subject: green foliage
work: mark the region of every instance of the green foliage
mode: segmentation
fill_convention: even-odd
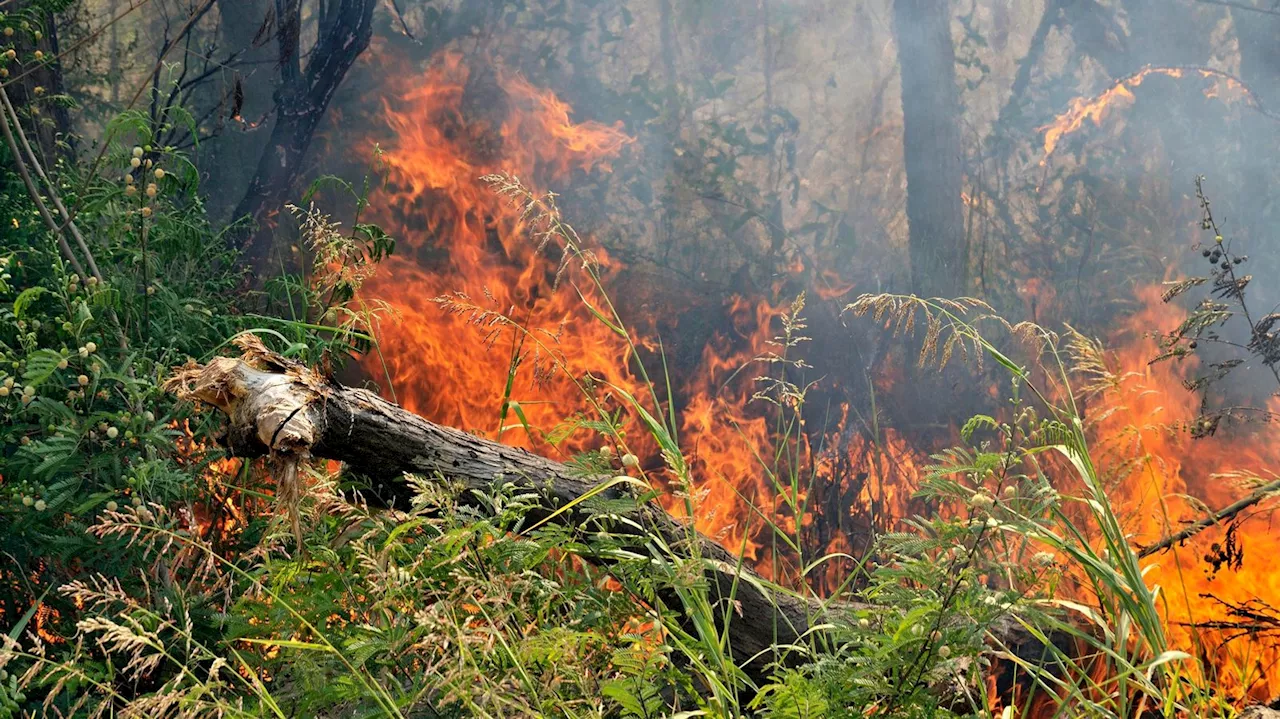
[[[726,637],[736,597],[712,595],[692,527],[679,542],[652,531],[640,547],[602,531],[571,530],[530,514],[537,498],[511,483],[489,494],[443,492],[443,478],[411,478],[415,495],[408,509],[372,509],[335,490],[339,480],[311,466],[301,537],[275,521],[247,466],[234,483],[206,481],[213,427],[158,390],[170,366],[214,354],[241,330],[273,338],[282,354],[332,366],[354,352],[377,352],[372,326],[387,307],[362,302],[358,290],[396,242],[361,218],[371,189],[324,177],[294,208],[311,267],[266,282],[265,305],[288,308],[285,318],[246,313],[237,303],[244,281],[204,214],[189,161],[161,142],[149,116],[128,111],[107,125],[102,165],[60,167],[56,192],[72,207],[103,277],[78,277],[57,240],[65,230],[43,224],[7,150],[0,149],[0,386],[0,613],[18,619],[0,651],[0,717],[52,709],[69,714],[126,710],[140,716],[718,716],[827,717],[867,712],[886,717],[986,716],[986,680],[998,662],[1077,716],[1128,717],[1145,705],[1183,716],[1220,708],[1220,699],[1187,679],[1188,656],[1167,647],[1154,588],[1148,587],[1094,465],[1058,337],[1034,325],[1009,326],[983,302],[873,295],[849,306],[905,333],[922,326],[921,366],[988,357],[1010,374],[1015,394],[1003,412],[965,422],[960,445],[936,456],[918,496],[933,510],[884,535],[829,602],[823,623],[793,646],[770,648],[794,660],[759,685],[744,671]],[[597,432],[610,450],[581,453],[571,464],[583,476],[613,472],[616,446],[624,468],[639,468],[622,426],[632,420],[661,452],[670,488],[696,516],[698,482],[681,441],[669,378],[651,376],[623,319],[608,298],[590,247],[561,217],[554,195],[536,196],[511,176],[486,179],[523,208],[535,242],[563,258],[556,283],[577,293],[596,320],[627,341],[630,367],[646,386],[640,397],[610,386],[624,408],[608,409],[595,400],[598,381],[570,374],[557,349],[514,319],[451,297],[438,299],[443,310],[480,316],[518,336],[512,367],[528,342],[581,389],[592,411],[543,432],[506,393],[497,420],[560,444],[579,429]],[[772,418],[771,446],[753,448],[783,510],[781,519],[758,509],[794,582],[790,591],[812,598],[811,577],[837,555],[807,558],[804,532],[813,473],[804,424],[804,298],[784,314],[754,395]],[[688,153],[690,185],[715,198],[760,195],[739,178],[743,159],[774,158],[780,170],[775,188],[720,228],[730,233],[796,199],[795,117],[774,106],[759,121],[718,123]],[[976,327],[980,320],[1034,341],[1031,362],[1056,370],[1045,386]],[[247,511],[248,525],[229,538],[201,530],[192,510],[229,502]],[[310,203],[321,185],[337,185],[354,197],[357,216],[347,231]],[[627,510],[655,493],[640,471],[599,485],[638,487],[634,497],[578,500],[598,513]],[[1178,342],[1221,323],[1225,310],[1215,303],[1178,331]],[[1065,577],[1088,587],[1095,601],[1064,602],[1055,593]],[[1010,626],[1038,641],[1036,658],[1008,644]],[[194,126],[189,113],[176,106],[160,114],[171,125]],[[1088,648],[1089,663],[1060,647],[1062,637]],[[1239,301],[1243,286],[1218,283],[1218,297]],[[723,94],[732,81],[711,77],[705,95]],[[1268,341],[1274,322],[1268,315],[1254,327]],[[982,43],[966,21],[967,43]],[[1088,344],[1068,334],[1068,349]]]
[[[116,671],[111,658],[76,656],[71,637],[86,605],[146,633],[152,644],[185,646],[169,664],[175,674],[146,672],[145,681],[182,681],[182,667],[213,661],[213,649],[191,644],[220,637],[212,602],[190,602],[172,582],[180,568],[148,555],[127,538],[98,535],[88,530],[121,509],[144,512],[181,507],[176,525],[184,534],[208,530],[221,551],[250,549],[269,521],[249,472],[232,488],[210,480],[209,465],[223,456],[215,447],[216,426],[160,389],[171,367],[214,352],[240,331],[256,331],[281,340],[287,350],[311,359],[347,355],[367,314],[348,306],[353,280],[394,249],[394,241],[372,225],[360,224],[353,253],[339,236],[323,248],[325,262],[346,251],[343,267],[294,282],[312,288],[347,287],[346,294],[332,290],[309,306],[317,322],[277,321],[278,330],[262,327],[240,307],[245,280],[222,236],[208,224],[189,160],[171,148],[151,146],[148,119],[137,113],[124,113],[109,124],[99,160],[37,169],[33,155],[12,153],[10,143],[0,144],[0,402],[0,626],[10,626],[28,610],[40,610],[12,636],[41,641],[40,657],[17,658],[20,670],[5,670],[4,686],[31,666],[61,667],[69,686],[83,691]],[[23,168],[35,179],[45,208],[71,207],[74,217],[50,227],[18,173]],[[198,524],[199,517],[225,510],[251,517],[230,535]],[[30,702],[57,695],[40,675],[24,691]],[[3,117],[12,138],[28,131],[10,116]],[[4,688],[0,706],[11,710],[17,695]],[[88,236],[82,245],[73,224]],[[72,704],[51,704],[65,712]]]

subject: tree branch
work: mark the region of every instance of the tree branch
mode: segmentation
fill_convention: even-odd
[[[1190,525],[1184,529],[1140,550],[1138,556],[1143,558],[1167,549],[1193,536],[1210,527],[1232,518],[1248,508],[1280,492],[1280,479],[1262,487],[1246,497],[1211,515]]]

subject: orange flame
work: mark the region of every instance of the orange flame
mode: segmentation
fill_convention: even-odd
[[[380,353],[363,358],[364,370],[386,381],[402,405],[433,420],[547,451],[542,430],[584,408],[579,388],[562,377],[595,377],[644,397],[625,339],[595,319],[575,293],[557,285],[558,258],[545,256],[528,237],[526,218],[478,178],[491,173],[513,173],[536,191],[570,180],[576,173],[605,172],[632,140],[618,127],[573,120],[570,106],[520,77],[497,71],[489,85],[456,55],[445,55],[394,101],[386,103],[388,185],[372,202],[402,246],[365,287],[365,296],[386,301],[399,312],[379,327]],[[695,481],[698,529],[738,551],[767,575],[795,578],[794,568],[771,563],[763,521],[795,521],[760,462],[774,450],[774,427],[753,403],[755,371],[739,371],[751,358],[768,352],[779,307],[761,299],[733,297],[727,307],[729,326],[710,340],[680,391],[679,429]],[[1106,396],[1094,436],[1131,440],[1123,449],[1149,455],[1116,491],[1137,544],[1155,542],[1193,513],[1182,492],[1217,508],[1239,494],[1213,474],[1237,466],[1276,467],[1278,450],[1252,436],[1193,443],[1154,424],[1194,417],[1196,398],[1182,387],[1178,367],[1146,365],[1157,348],[1136,329],[1174,326],[1181,318],[1153,292],[1142,295],[1146,308],[1130,320],[1119,357],[1127,378]],[[1213,529],[1172,553],[1151,557],[1149,579],[1163,587],[1172,644],[1206,656],[1219,673],[1218,684],[1255,697],[1280,689],[1270,675],[1277,648],[1247,639],[1230,642],[1184,625],[1225,617],[1221,607],[1200,595],[1209,592],[1236,603],[1257,596],[1280,604],[1280,581],[1267,576],[1265,562],[1215,577],[1205,574],[1200,558],[1222,532]],[[837,430],[823,438],[823,453],[801,442],[798,449],[818,477],[813,496],[794,497],[820,505],[836,493],[849,499],[832,511],[847,512],[849,502],[888,518],[904,516],[929,454],[893,430],[881,430],[875,442],[850,430],[847,406]],[[1181,68],[1147,68],[1092,99],[1081,99],[1044,130],[1046,156],[1088,120],[1100,124],[1109,108],[1133,99],[1132,90],[1151,74],[1182,77]],[[490,315],[478,320],[442,312],[431,299],[459,290],[531,329],[528,335],[512,334]],[[1239,528],[1251,556],[1268,557],[1280,552],[1280,542],[1267,536],[1264,518],[1253,517]],[[836,526],[817,550],[856,553],[862,549],[857,532],[840,516],[823,518]],[[536,436],[498,423],[508,384]],[[1034,316],[1055,304],[1050,289],[1028,281],[1024,293]],[[609,283],[622,266],[601,252],[601,274]],[[837,276],[822,275],[832,297],[852,289]],[[845,567],[819,579],[821,589],[837,587]],[[550,354],[562,362],[559,381],[544,371]],[[879,392],[890,392],[896,378],[891,371],[876,379]],[[636,345],[653,350],[660,345],[653,337],[639,337]],[[661,462],[651,449],[641,465],[656,468]],[[683,511],[676,499],[667,498],[669,510]],[[581,449],[587,439],[573,438],[568,446]],[[473,93],[491,93],[483,100],[467,99]],[[620,407],[601,388],[602,401]]]
[[[567,105],[520,78],[497,73],[497,83],[505,112],[485,117],[468,116],[465,102],[471,73],[459,54],[450,54],[435,64],[399,100],[385,104],[386,123],[394,136],[385,159],[389,168],[388,186],[374,202],[384,209],[382,220],[394,229],[402,247],[366,286],[366,295],[388,301],[398,314],[379,328],[381,355],[365,358],[365,369],[386,379],[403,406],[440,422],[501,436],[504,441],[530,443],[520,432],[502,433],[497,426],[507,372],[514,374],[512,399],[520,401],[531,425],[545,428],[582,407],[572,387],[561,381],[546,387],[546,377],[529,369],[557,353],[572,364],[565,369],[576,377],[588,372],[630,390],[637,387],[627,368],[626,346],[622,339],[588,315],[572,290],[553,291],[557,262],[539,253],[520,210],[479,179],[491,173],[515,174],[534,191],[568,178],[573,171],[608,171],[608,160],[633,141],[618,128],[592,122],[572,123]],[[444,314],[431,300],[454,291],[464,291],[490,310],[512,316],[533,331],[523,342],[509,333],[488,335],[466,328],[467,318]],[[603,275],[612,273],[607,256],[599,255]],[[513,367],[518,350],[525,360]],[[486,332],[502,325],[489,323]]]
[[[1213,509],[1225,507],[1248,492],[1224,475],[1234,471],[1264,471],[1280,465],[1280,445],[1270,438],[1271,426],[1243,427],[1205,439],[1193,439],[1185,427],[1199,415],[1199,398],[1182,384],[1197,369],[1195,360],[1148,364],[1161,351],[1150,329],[1177,327],[1186,312],[1162,302],[1158,286],[1141,291],[1142,308],[1128,319],[1115,341],[1124,348],[1117,353],[1119,384],[1107,391],[1093,431],[1102,450],[1110,452],[1117,463],[1137,456],[1143,461],[1122,467],[1114,494],[1135,546],[1149,546],[1204,515],[1203,505]],[[1212,597],[1237,605],[1256,600],[1280,607],[1280,578],[1272,571],[1271,558],[1280,555],[1280,539],[1273,530],[1271,512],[1264,509],[1244,516],[1235,534],[1246,555],[1240,568],[1215,570],[1205,558],[1225,543],[1225,527],[1210,528],[1168,552],[1153,555],[1144,561],[1148,585],[1161,587],[1170,646],[1203,658],[1215,672],[1214,685],[1238,698],[1268,701],[1280,693],[1280,680],[1275,671],[1280,643],[1250,634],[1227,641],[1228,632],[1192,626],[1232,621],[1225,606]],[[1280,410],[1280,398],[1272,396],[1269,409]]]
[[[1216,98],[1222,96],[1224,90],[1243,97],[1256,109],[1262,109],[1256,99],[1243,82],[1229,73],[1206,67],[1162,67],[1148,66],[1134,74],[1119,80],[1102,93],[1091,98],[1082,97],[1072,99],[1066,112],[1059,115],[1050,123],[1038,129],[1044,133],[1043,143],[1044,157],[1039,164],[1044,165],[1064,137],[1081,129],[1087,120],[1099,127],[1111,109],[1131,104],[1135,99],[1132,89],[1139,87],[1147,77],[1154,75],[1182,78],[1189,73],[1218,82],[1205,89],[1206,98]]]

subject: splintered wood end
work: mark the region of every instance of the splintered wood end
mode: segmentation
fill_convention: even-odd
[[[243,352],[240,358],[218,357],[203,365],[191,361],[175,370],[174,376],[164,383],[164,389],[185,400],[213,405],[227,415],[235,433],[252,433],[270,451],[298,456],[307,455],[320,436],[315,420],[308,408],[311,403],[328,393],[326,383],[320,375],[304,365],[273,353],[254,335],[242,334],[232,341]]]

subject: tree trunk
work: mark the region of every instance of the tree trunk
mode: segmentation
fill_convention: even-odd
[[[196,160],[204,178],[202,182],[210,215],[226,223],[253,178],[270,137],[274,104],[273,94],[277,84],[271,29],[274,23],[274,10],[270,0],[218,0],[218,57],[228,57],[236,53],[233,74],[219,90],[229,92],[238,99],[232,100],[230,115],[215,136],[195,149]]]
[[[71,118],[66,104],[50,99],[65,95],[56,18],[51,12],[39,12],[38,19],[44,35],[38,41],[28,32],[18,32],[11,43],[23,59],[40,50],[48,59],[36,65],[9,65],[17,77],[3,83],[12,104],[30,118],[31,133],[42,165],[51,173],[56,171],[58,159],[70,159],[74,157],[74,138]],[[6,10],[19,15],[31,11],[29,1],[23,0]]]
[[[246,260],[253,268],[263,269],[270,252],[277,216],[291,195],[312,138],[333,96],[348,71],[370,42],[372,31],[372,16],[378,0],[325,0],[327,9],[322,15],[320,36],[312,50],[305,71],[299,69],[301,24],[299,0],[276,0],[276,15],[281,84],[276,94],[275,124],[255,175],[234,213],[235,218],[252,217],[252,226],[246,231],[228,235],[233,248],[244,250]]]
[[[921,296],[956,297],[966,290],[968,266],[961,199],[963,166],[960,126],[961,116],[955,69],[955,58],[951,30],[951,3],[944,0],[894,0],[894,22],[901,75],[904,128],[904,158],[907,182],[907,209],[912,290]]]

